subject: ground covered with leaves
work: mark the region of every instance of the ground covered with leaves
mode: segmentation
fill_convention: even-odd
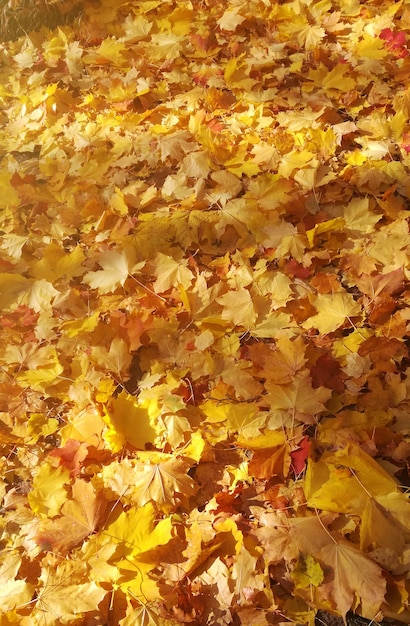
[[[138,1],[103,0],[84,4],[84,14],[72,24],[28,34],[0,46],[0,247],[1,345],[0,349],[1,539],[1,625],[128,626],[314,624],[317,610],[343,616],[350,610],[375,622],[390,618],[409,624],[410,518],[408,500],[409,415],[408,332],[410,109],[410,6],[408,2],[341,0]]]

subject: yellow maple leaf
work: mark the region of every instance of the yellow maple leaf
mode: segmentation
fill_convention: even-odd
[[[304,423],[315,423],[317,419],[317,415],[326,410],[324,403],[331,397],[331,390],[323,387],[316,389],[312,388],[310,379],[299,374],[287,385],[277,385],[268,380],[265,385],[269,393],[269,402],[272,409],[286,411],[292,419],[296,419]]]
[[[102,269],[95,271],[90,271],[85,274],[83,278],[83,282],[98,290],[102,295],[113,291],[119,286],[123,286],[128,277],[144,267],[145,262],[135,263],[135,251],[127,247],[121,251],[113,250],[107,250],[101,254],[98,262]]]
[[[241,7],[230,7],[224,11],[223,15],[218,19],[217,23],[222,30],[233,32],[246,18],[238,13]]]
[[[28,501],[33,512],[42,516],[55,516],[59,514],[62,506],[67,499],[67,485],[70,480],[70,474],[69,470],[63,467],[53,467],[50,463],[46,462],[39,467],[33,481],[33,488],[28,495]]]
[[[311,51],[316,49],[326,34],[325,28],[322,28],[316,24],[310,24],[300,30],[297,34],[297,38],[300,43],[304,45],[305,49]]]
[[[149,502],[138,508],[132,508],[127,511],[122,511],[117,515],[115,519],[106,526],[104,532],[110,539],[120,545],[120,553],[121,553],[139,561],[144,562],[144,554],[148,554],[152,550],[159,546],[167,544],[173,536],[172,526],[172,522],[170,517],[158,520],[158,515],[153,503]]]
[[[45,279],[52,283],[64,276],[72,277],[81,275],[85,269],[81,266],[86,256],[79,245],[67,254],[63,247],[52,241],[42,252],[42,259],[32,264],[30,270],[30,274],[37,279]]]
[[[64,370],[64,368],[60,363],[56,349],[49,345],[47,346],[49,349],[47,355],[36,363],[33,359],[30,369],[19,373],[16,377],[20,383],[20,384],[29,386],[40,391],[49,386],[57,380]]]
[[[343,291],[332,294],[318,294],[313,300],[313,304],[317,311],[317,314],[309,318],[302,323],[303,328],[317,328],[321,334],[325,334],[333,332],[345,324],[347,319],[352,326],[351,318],[360,315],[361,311],[361,307],[348,292]]]
[[[326,91],[333,90],[347,92],[350,90],[355,88],[356,82],[354,78],[346,77],[346,73],[351,73],[351,68],[346,64],[337,64],[330,72],[325,65],[321,64],[318,69],[309,69],[308,79],[313,81],[316,87],[320,87]]]
[[[16,578],[20,567],[22,563],[22,559],[20,555],[10,551],[5,551],[1,557],[0,570],[0,579],[1,583],[0,600],[0,609],[1,613],[11,611],[20,605],[28,604],[32,597],[34,590],[34,586],[24,580]]]
[[[2,236],[0,245],[1,249],[5,250],[10,257],[17,260],[21,258],[23,249],[26,244],[29,240],[27,236],[10,233]]]
[[[284,328],[288,328],[295,325],[290,315],[282,312],[278,312],[274,311],[265,316],[265,318],[260,322],[256,324],[254,328],[249,331],[251,335],[257,338],[274,338],[281,334]]]
[[[248,158],[248,151],[247,144],[241,144],[237,149],[232,157],[225,161],[225,166],[229,172],[231,172],[238,177],[245,175],[251,177],[256,175],[259,173],[260,169],[257,163],[252,161]]]
[[[387,51],[385,47],[385,43],[380,37],[376,37],[369,33],[363,32],[359,40],[355,45],[355,52],[356,58],[361,59],[368,59],[379,60],[383,59],[387,55]]]
[[[149,44],[147,44],[146,48],[148,56],[154,60],[166,59],[170,60],[178,58],[181,52],[183,37],[167,29],[167,31],[162,32],[151,35]]]
[[[268,270],[264,272],[259,273],[254,276],[254,280],[258,287],[259,292],[266,296],[269,294],[269,297],[271,309],[275,310],[285,306],[293,294],[292,283],[288,276],[287,276],[281,272]]]
[[[73,320],[69,320],[62,323],[60,328],[64,333],[67,337],[72,338],[76,337],[82,333],[91,333],[97,326],[99,321],[100,313],[98,310],[90,315],[84,318],[78,318]]]
[[[191,465],[184,460],[164,454],[145,453],[139,452],[140,460],[134,460],[125,459],[117,464],[112,464],[104,470],[104,477],[106,485],[113,491],[132,504],[142,506],[150,502],[154,502],[162,509],[168,511],[179,505],[187,503],[190,497],[196,493],[198,487],[188,474]]]
[[[306,497],[310,506],[330,511],[343,512],[363,516],[368,526],[361,526],[361,541],[364,546],[369,540],[369,530],[374,524],[376,519],[381,520],[379,510],[386,509],[391,520],[397,520],[396,528],[399,533],[400,525],[409,528],[408,515],[409,504],[404,494],[399,493],[397,483],[378,463],[362,450],[359,446],[349,443],[345,448],[334,453],[325,453],[317,463],[310,459],[306,475],[305,488]],[[373,502],[379,505],[374,507]]]
[[[319,163],[313,152],[306,150],[292,150],[292,151],[282,156],[278,171],[278,175],[286,179],[290,177],[296,170],[298,172],[304,168],[311,166],[316,169]]]
[[[318,562],[310,554],[305,557],[301,556],[297,565],[291,573],[291,577],[297,589],[303,589],[309,587],[312,585],[316,587],[323,582],[324,576],[322,568]]]
[[[128,369],[131,363],[132,358],[128,344],[120,337],[116,336],[111,342],[109,350],[103,345],[95,345],[91,350],[91,360],[100,367],[115,373],[121,377]]]
[[[151,262],[150,265],[156,278],[153,286],[156,293],[162,293],[166,291],[170,288],[180,284],[186,289],[190,286],[191,282],[194,277],[191,271],[187,266],[187,260],[185,259],[176,260],[170,256],[160,253],[159,252],[154,261]]]
[[[344,210],[344,218],[346,222],[346,227],[353,230],[368,233],[372,231],[375,225],[382,217],[382,215],[375,212],[374,207],[371,207],[370,199],[366,197],[360,198],[353,198]]]
[[[261,175],[254,179],[250,179],[248,191],[245,196],[246,199],[252,198],[256,199],[259,206],[265,210],[270,211],[286,204],[290,198],[291,183],[287,180],[282,179],[278,174],[263,172]]]
[[[215,424],[223,422],[229,430],[237,433],[242,438],[250,438],[259,436],[266,423],[266,414],[259,411],[258,407],[254,404],[226,403],[220,403],[212,400],[209,400],[201,404],[200,408],[206,416],[206,421]]]
[[[72,497],[66,500],[61,507],[61,516],[53,519],[47,518],[38,522],[34,529],[35,533],[34,538],[35,542],[41,549],[52,550],[60,554],[65,554],[71,549],[76,546],[97,529],[100,522],[104,519],[107,503],[101,493],[96,493],[91,483],[87,482],[82,479],[76,479],[72,487]],[[68,496],[68,492],[66,492],[66,499]]]
[[[106,412],[104,416],[105,421],[108,427],[108,432],[104,433],[104,438],[108,443],[114,452],[118,452],[128,443],[138,449],[144,450],[146,444],[151,443],[152,444],[157,436],[157,432],[150,420],[149,413],[147,409],[139,405],[137,399],[123,391],[116,397],[111,399],[106,408]]]
[[[188,476],[189,464],[181,459],[171,457],[155,463],[155,459],[150,459],[150,463],[137,463],[135,467],[136,471],[133,493],[136,501],[142,504],[150,501],[154,501],[165,510],[170,510],[175,507],[177,503],[186,504],[191,496],[195,494],[197,490],[197,484]]]
[[[128,206],[125,200],[124,195],[120,188],[115,187],[115,191],[111,196],[109,202],[110,207],[117,215],[124,216],[128,214]]]
[[[84,582],[80,580],[72,582],[67,574],[57,575],[55,568],[48,570],[43,570],[42,575],[45,579],[36,589],[35,604],[27,622],[23,616],[20,623],[26,626],[33,624],[35,625],[54,626],[56,622],[67,621],[73,623],[81,618],[82,614],[95,612],[95,608],[104,598],[108,594],[107,590],[98,585],[93,581]]]
[[[330,220],[316,224],[313,229],[306,231],[306,235],[311,248],[314,244],[314,240],[317,235],[324,233],[338,231],[342,230],[345,226],[345,219],[341,217],[337,217]]]
[[[123,41],[119,41],[116,37],[106,37],[101,43],[99,47],[93,51],[87,54],[83,58],[85,63],[108,64],[116,65],[120,66],[124,64],[124,58],[123,54],[126,49],[125,43]]]
[[[235,325],[247,328],[252,328],[256,320],[257,314],[249,291],[245,287],[241,287],[238,289],[229,291],[222,296],[216,298],[216,301],[223,306],[222,315],[222,319],[232,322]]]
[[[4,311],[9,310],[22,303],[32,284],[31,280],[21,275],[9,273],[0,273],[0,296],[2,304],[2,308]]]
[[[135,43],[138,41],[145,39],[150,32],[152,28],[153,24],[146,19],[143,15],[136,15],[130,14],[125,18],[124,23],[124,33],[125,31],[124,39],[128,45]]]
[[[229,88],[251,90],[257,81],[249,76],[250,68],[245,58],[245,53],[244,53],[236,57],[231,57],[226,64],[224,72],[224,77]]]
[[[291,382],[299,371],[302,370],[306,363],[304,339],[300,336],[292,340],[286,335],[280,335],[276,341],[276,349],[272,346],[268,346],[262,343],[255,344],[249,348],[250,357],[252,361],[258,369],[263,377],[278,385],[285,385]]]

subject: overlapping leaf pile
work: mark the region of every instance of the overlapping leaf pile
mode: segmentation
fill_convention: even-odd
[[[372,620],[390,616],[408,623],[409,519],[405,479],[409,453],[408,302],[410,97],[408,88],[410,9],[406,2],[320,0],[217,2],[104,0],[86,5],[82,25],[32,34],[0,48],[1,64],[1,342],[0,415],[1,467],[1,625],[104,624],[132,625],[313,623],[317,608],[343,615],[350,609]]]

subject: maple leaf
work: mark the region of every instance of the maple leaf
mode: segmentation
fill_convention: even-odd
[[[369,497],[377,498],[397,490],[397,483],[378,463],[356,445],[350,442],[345,448],[332,453],[326,453],[318,463],[309,462],[306,478],[305,488],[308,501],[314,506],[318,506],[326,510],[346,511],[348,506],[350,511],[355,511],[359,516]],[[348,497],[353,489],[355,493],[355,499]],[[319,503],[320,498],[324,499]],[[361,489],[357,488],[361,485]]]
[[[117,566],[125,578],[124,587],[134,589],[138,597],[145,601],[159,598],[157,583],[149,577],[149,573],[156,567],[154,551],[170,542],[173,536],[172,522],[169,517],[158,521],[156,512],[153,503],[149,502],[140,508],[133,508],[128,511],[120,511],[104,530],[106,540],[114,542],[118,545],[115,555]]]
[[[332,232],[343,229],[346,223],[344,218],[338,217],[330,220],[316,224],[313,229],[306,232],[306,236],[311,247],[313,245],[316,235],[328,232]]]
[[[334,570],[334,580],[330,583],[325,582],[321,587],[321,592],[325,598],[333,602],[336,609],[343,615],[356,606],[356,601],[360,602],[362,614],[370,619],[374,619],[381,607],[386,591],[386,582],[381,568],[356,548],[347,542],[342,541],[338,542],[331,542],[322,548],[316,555],[321,561],[330,565]]]
[[[395,33],[389,28],[384,28],[380,33],[379,37],[386,42],[386,46],[398,56],[401,58],[408,56],[409,52],[406,46],[406,35],[404,31],[400,31]]]
[[[112,398],[106,409],[105,420],[108,427],[108,432],[104,434],[104,438],[109,444],[113,451],[118,451],[122,449],[124,445],[128,443],[138,449],[145,449],[146,444],[153,443],[157,435],[157,431],[151,422],[147,409],[139,405],[135,398],[123,391],[116,398]]]
[[[21,384],[30,386],[34,389],[38,389],[40,390],[56,381],[62,373],[64,369],[59,360],[58,355],[56,350],[49,346],[47,350],[39,351],[37,355],[38,361],[34,356],[30,361],[30,368],[25,371],[18,374],[17,378]]]
[[[325,388],[313,389],[310,382],[306,377],[300,376],[296,376],[292,381],[290,385],[276,385],[267,380],[266,387],[269,393],[269,402],[272,409],[278,409],[286,412],[292,420],[298,420],[304,423],[314,423],[317,419],[317,415],[326,410],[324,403],[331,397],[331,391]]]
[[[157,455],[156,459],[154,455],[146,455],[146,460],[123,461],[116,466],[112,464],[104,473],[108,485],[116,494],[142,506],[150,502],[155,502],[163,509],[168,511],[180,504],[185,505],[188,501],[189,497],[195,494],[197,490],[197,484],[188,476],[189,465],[186,461],[166,455]],[[144,458],[144,453],[139,453],[139,457]]]
[[[174,449],[178,449],[181,445],[185,443],[188,434],[192,432],[191,424],[187,418],[180,415],[172,414],[163,417],[163,421],[166,429],[166,437],[168,442],[172,447]]]
[[[93,533],[104,518],[107,506],[107,502],[103,496],[95,491],[91,483],[88,483],[81,479],[76,479],[72,487],[72,498],[65,501],[61,508],[61,516],[54,519],[46,519],[39,522],[35,528],[34,541],[41,549],[50,550],[65,554],[71,549],[76,546],[92,533]]]
[[[116,336],[111,342],[109,350],[106,349],[105,346],[99,345],[91,347],[91,357],[95,364],[97,364],[101,367],[113,372],[121,377],[128,369],[132,361],[132,356],[130,353],[129,347],[125,341],[120,337]]]
[[[344,291],[331,294],[320,294],[313,300],[313,304],[317,311],[316,315],[309,318],[301,324],[305,328],[309,328],[313,327],[318,329],[320,333],[325,334],[333,332],[345,324],[346,320],[350,321],[352,317],[360,315],[361,309],[359,305],[349,293]]]
[[[55,242],[53,242],[44,249],[41,259],[32,265],[30,273],[33,277],[39,280],[44,279],[52,283],[66,275],[72,277],[82,275],[84,270],[82,264],[85,259],[84,251],[78,246],[68,254],[63,247]]]
[[[59,432],[63,442],[71,439],[82,442],[100,449],[103,438],[103,429],[106,427],[99,409],[88,401],[85,406],[79,407],[76,406],[72,411],[67,414],[67,423],[61,428]]]
[[[288,476],[291,462],[289,446],[286,442],[280,446],[273,448],[269,448],[254,451],[252,458],[249,463],[248,470],[250,475],[261,480],[268,480],[277,475],[281,480]]]
[[[33,482],[33,488],[28,497],[29,504],[34,512],[43,516],[49,515],[52,517],[60,513],[61,507],[67,499],[67,491],[66,486],[69,482],[69,473],[68,469],[62,467],[54,468],[50,463],[44,463],[39,468]]]
[[[201,409],[204,413],[208,422],[213,424],[214,423],[224,422],[229,430],[237,432],[241,438],[248,438],[257,437],[266,424],[266,415],[260,412],[256,405],[240,404],[236,404],[228,402],[224,403],[219,403],[209,400],[201,405]]]
[[[2,301],[3,310],[11,310],[16,303],[21,304],[32,283],[33,282],[25,277],[16,274],[0,273],[0,294]]]
[[[22,255],[23,248],[28,241],[27,237],[10,233],[2,237],[1,248],[6,251],[8,255],[14,259],[20,259]]]
[[[292,535],[302,554],[306,556],[311,555],[321,563],[328,563],[332,569],[331,577],[325,574],[323,581],[315,589],[315,594],[318,599],[325,599],[330,602],[334,609],[344,615],[348,610],[353,609],[360,603],[363,614],[371,619],[378,613],[386,592],[386,583],[381,567],[365,555],[355,546],[327,530],[326,523],[329,519],[314,516],[289,520]],[[298,592],[304,594],[299,587]],[[311,586],[307,592],[311,593]]]
[[[230,291],[216,299],[217,302],[223,306],[222,319],[233,322],[233,324],[247,328],[252,328],[256,320],[257,314],[249,291],[245,287],[240,287],[239,289]]]
[[[18,572],[22,562],[21,556],[10,552],[3,555],[0,565],[0,577],[2,588],[0,595],[0,606],[3,613],[11,611],[17,607],[30,602],[34,590],[34,586],[24,580],[17,578]]]
[[[0,186],[3,191],[1,201],[1,207],[5,209],[17,206],[19,202],[19,198],[18,194],[16,190],[11,183],[11,175],[6,171],[2,171],[0,175]]]
[[[314,389],[323,386],[336,390],[338,393],[342,393],[344,389],[343,378],[343,373],[341,370],[340,362],[327,354],[324,354],[319,357],[315,365],[311,370],[312,382]]]
[[[238,604],[248,603],[257,596],[260,591],[267,589],[265,576],[258,572],[257,563],[258,557],[251,554],[243,544],[235,559],[235,561],[232,567],[232,571],[231,575],[234,581],[235,587],[235,593],[238,597]]]
[[[276,384],[285,384],[290,383],[295,376],[304,366],[306,362],[304,341],[302,337],[298,337],[294,340],[289,339],[286,335],[281,335],[275,340],[276,350],[261,343],[255,344],[249,347],[249,352],[252,360],[261,370],[261,375],[271,380]]]
[[[97,289],[102,294],[110,293],[120,286],[123,286],[128,277],[144,267],[145,262],[135,263],[135,252],[129,249],[120,252],[113,250],[107,250],[100,255],[98,262],[102,269],[100,270],[87,272],[83,277],[83,281],[93,289]]]
[[[128,613],[125,618],[121,619],[119,622],[119,626],[135,626],[137,623],[145,626],[171,626],[171,622],[167,618],[163,617],[159,614],[160,609],[156,604],[152,603],[152,605],[141,597],[141,602],[135,607],[130,605]]]
[[[246,18],[238,13],[239,8],[228,8],[217,22],[219,26],[222,30],[231,31],[235,31],[237,28]]]
[[[353,77],[348,78],[344,75],[351,71],[347,64],[339,64],[329,71],[322,63],[316,70],[310,69],[309,72],[308,78],[313,81],[316,86],[319,85],[327,92],[334,90],[348,91],[355,88],[355,81]]]
[[[298,444],[297,448],[291,452],[291,466],[294,473],[297,476],[301,474],[305,468],[306,464],[309,454],[311,445],[308,437],[304,436]]]
[[[36,599],[34,608],[29,617],[22,617],[21,622],[24,626],[31,624],[43,624],[47,626],[53,626],[56,621],[86,619],[85,614],[92,614],[108,592],[93,581],[84,582],[80,579],[71,581],[69,576],[58,568],[44,568],[40,578],[40,583],[36,589]]]
[[[191,271],[187,266],[187,262],[185,259],[177,261],[171,257],[160,252],[151,264],[154,275],[157,277],[153,285],[153,287],[156,293],[162,293],[174,286],[180,284],[185,288],[189,287],[193,278],[193,275]]]
[[[398,492],[396,481],[387,474],[378,463],[356,445],[350,443],[343,449],[338,451],[334,454],[326,454],[317,464],[309,460],[306,476],[305,489],[307,500],[310,504],[331,511],[350,512],[362,517],[362,523],[360,529],[360,538],[362,547],[369,542],[369,533],[372,533],[372,541],[380,540],[379,546],[394,549],[394,534],[403,532],[400,528],[409,526],[406,516],[408,508],[408,503],[403,495]],[[389,530],[396,529],[394,533],[390,535]],[[374,531],[377,524],[379,531]]]
[[[258,518],[259,527],[251,533],[256,535],[262,546],[264,551],[264,559],[267,564],[273,564],[280,563],[284,557],[286,562],[293,562],[299,557],[298,544],[290,540],[290,530],[287,521],[286,515],[277,509],[275,510],[264,510]]]
[[[291,573],[291,577],[297,589],[303,589],[312,585],[316,587],[322,583],[324,578],[323,570],[320,565],[310,554],[305,557],[300,558],[298,563]]]
[[[88,454],[87,445],[81,442],[71,439],[69,439],[62,448],[56,448],[50,452],[49,456],[59,459],[60,465],[69,469],[73,476],[77,476],[80,472],[82,463]]]

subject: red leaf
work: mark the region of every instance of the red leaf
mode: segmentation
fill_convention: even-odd
[[[310,448],[310,442],[308,436],[304,436],[300,442],[299,447],[295,450],[291,452],[291,457],[292,461],[291,463],[292,469],[295,475],[296,476],[302,473],[305,468],[307,458],[309,454]]]
[[[86,444],[75,440],[69,439],[63,447],[54,449],[50,453],[50,457],[55,457],[59,459],[59,465],[67,468],[70,472],[72,476],[77,476],[80,472],[82,463],[87,456],[88,452]]]
[[[389,28],[386,28],[381,31],[380,36],[382,40],[386,41],[387,48],[394,52],[401,58],[406,57],[409,53],[406,47],[406,34],[402,31],[395,33]]]

